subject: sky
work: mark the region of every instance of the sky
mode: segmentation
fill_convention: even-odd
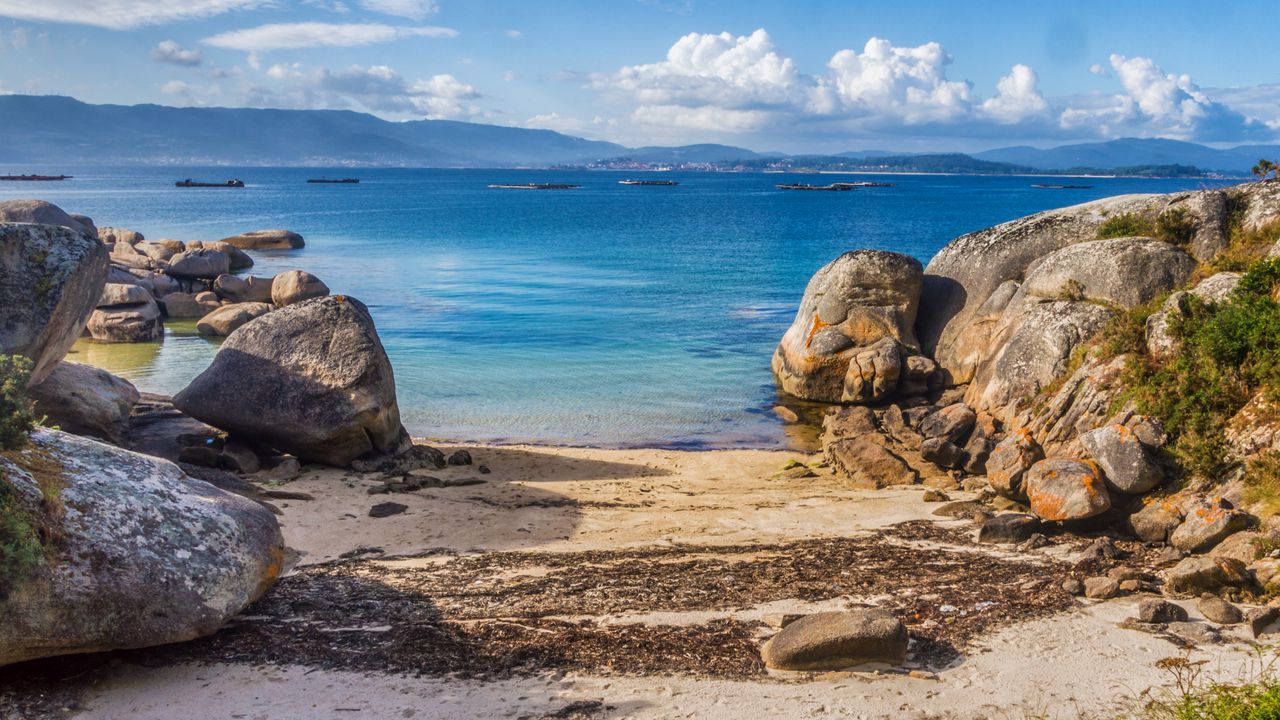
[[[1221,0],[1216,2],[1115,0],[989,2],[676,0],[0,0],[0,93],[60,94],[95,103],[197,106],[354,109],[392,120],[447,119],[546,129],[634,146],[716,142],[766,151],[831,153],[872,149],[971,151],[1010,145],[1048,146],[1125,137],[1163,137],[1223,146],[1280,142],[1280,54],[1275,41],[1280,2]]]

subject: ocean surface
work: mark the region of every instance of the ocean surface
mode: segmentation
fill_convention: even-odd
[[[768,364],[813,271],[848,249],[875,248],[908,253],[926,262],[952,237],[1031,213],[1123,193],[1172,191],[1224,184],[1201,180],[1077,179],[919,175],[864,176],[697,173],[636,174],[680,181],[677,187],[622,186],[626,173],[554,171],[98,167],[94,168],[0,168],[9,172],[70,172],[76,178],[61,183],[0,183],[0,199],[39,197],[108,225],[137,229],[149,238],[216,239],[251,229],[284,227],[305,235],[305,250],[255,255],[258,276],[298,267],[318,275],[335,292],[358,297],[370,307],[395,371],[404,424],[414,436],[463,441],[518,442],[599,446],[783,447],[796,438],[770,410],[780,400]],[[71,359],[98,364],[131,379],[141,390],[173,394],[205,368],[218,347],[187,322],[170,324],[163,343],[120,346],[79,342]],[[896,187],[837,192],[779,191],[775,182],[892,181]],[[488,190],[488,183],[576,182],[581,188],[561,191]],[[188,177],[206,180],[244,179],[246,189],[178,189],[173,182]],[[306,178],[359,176],[359,185],[307,185]],[[1092,189],[1032,189],[1035,182],[1091,183]]]

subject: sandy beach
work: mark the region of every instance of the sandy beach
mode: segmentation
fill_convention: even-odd
[[[875,491],[851,490],[823,469],[804,479],[779,476],[787,462],[815,463],[818,456],[753,450],[701,452],[471,446],[476,465],[430,472],[441,479],[480,478],[480,484],[371,495],[374,477],[315,467],[276,489],[315,498],[277,500],[287,543],[301,554],[292,575],[216,637],[173,647],[24,668],[22,682],[35,687],[42,673],[56,678],[42,707],[55,716],[94,718],[651,718],[834,717],[871,718],[1108,717],[1121,704],[1170,679],[1155,663],[1185,652],[1159,636],[1117,628],[1116,622],[1133,615],[1138,596],[1097,604],[1072,598],[1056,587],[1087,540],[1058,537],[1052,546],[1027,554],[972,543],[976,525],[935,515],[922,485]],[[770,673],[761,666],[755,649],[784,615],[865,604],[891,605],[912,618],[913,650],[906,667],[811,675]],[[1254,668],[1253,650],[1241,638],[1191,651],[1212,677],[1239,678]],[[369,508],[388,501],[407,506],[399,514],[371,519]],[[953,501],[971,496],[950,490]]]

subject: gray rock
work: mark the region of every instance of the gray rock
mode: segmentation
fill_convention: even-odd
[[[1096,467],[1089,463],[1073,460],[1052,459],[1039,461],[1025,475],[1025,488],[1032,511],[1044,520],[1063,521],[1086,519],[1106,512],[1111,506],[1110,497]]]
[[[846,253],[818,271],[809,282],[794,321],[784,335],[773,357],[773,369],[784,391],[806,399],[828,402],[844,402],[851,362],[855,355],[887,338],[909,348],[918,347],[913,330],[918,308],[922,269],[918,261],[902,254],[871,250],[860,250]],[[894,390],[901,371],[900,361],[893,375]],[[860,374],[868,375],[865,366]]]
[[[243,250],[283,250],[300,249],[305,246],[304,238],[297,233],[281,229],[271,229],[253,231],[225,238],[221,241]]]
[[[188,243],[188,248],[195,247],[222,253],[228,257],[230,272],[236,272],[254,267],[254,262],[252,258],[240,249],[231,244],[224,241],[205,241]]]
[[[961,448],[942,437],[935,437],[924,440],[921,444],[919,450],[921,458],[942,468],[953,469],[959,469],[965,462],[965,453]]]
[[[351,463],[351,468],[357,472],[366,473],[378,472],[380,473],[402,475],[418,469],[444,469],[447,465],[447,461],[443,453],[437,449],[424,445],[413,445],[402,453],[388,454],[366,459],[357,459]]]
[[[166,316],[172,319],[189,319],[202,318],[222,306],[215,300],[211,301],[207,299],[198,300],[196,295],[180,292],[175,292],[160,298],[159,302],[163,309]]]
[[[772,669],[806,671],[835,670],[867,663],[886,663],[899,666],[905,659],[909,641],[906,627],[891,613],[877,607],[840,612],[824,612],[806,616],[787,625],[765,644],[761,655],[766,666]]]
[[[1206,552],[1230,535],[1249,528],[1254,520],[1246,513],[1236,510],[1222,507],[1218,504],[1202,501],[1185,510],[1183,520],[1170,535],[1169,543],[1178,549],[1193,553]]]
[[[369,509],[368,514],[369,518],[384,518],[403,513],[408,510],[408,506],[400,503],[391,502],[377,503]]]
[[[1021,429],[1013,432],[995,447],[986,462],[986,471],[989,484],[996,493],[1006,498],[1016,500],[1027,500],[1023,480],[1026,472],[1036,463],[1044,459],[1043,450],[1029,431]]]
[[[66,432],[94,437],[119,445],[128,429],[130,413],[139,398],[139,393],[131,383],[98,368],[78,363],[63,361],[40,383],[30,388],[29,395],[34,402],[34,415],[45,417],[44,424],[57,427]]]
[[[1179,605],[1156,598],[1144,598],[1138,602],[1138,619],[1145,623],[1164,623],[1185,621],[1189,618],[1187,611]]]
[[[130,246],[123,243],[117,243],[116,248],[131,247],[135,254],[140,254],[155,260],[168,263],[175,255],[183,251],[174,248],[166,244],[147,242],[139,242],[135,245]],[[112,255],[118,254],[114,249]]]
[[[145,304],[153,299],[151,293],[141,286],[136,284],[127,284],[107,283],[98,302],[97,307],[102,308],[131,305]]]
[[[1110,424],[1082,434],[1080,440],[1091,458],[1102,468],[1107,486],[1118,492],[1133,495],[1146,493],[1164,481],[1163,473],[1151,449],[1139,439],[1134,431],[1120,424]]]
[[[1203,616],[1209,621],[1220,624],[1237,624],[1243,621],[1244,615],[1239,608],[1220,597],[1212,594],[1205,594],[1198,600],[1197,607]]]
[[[1079,242],[1044,256],[1032,264],[1020,291],[1039,298],[1080,300],[1130,308],[1149,302],[1164,292],[1181,287],[1189,280],[1196,266],[1195,260],[1179,249],[1167,243],[1148,238],[1133,237]]]
[[[280,273],[273,278],[271,292],[272,302],[279,307],[290,305],[312,298],[323,297],[329,294],[329,288],[321,281],[312,274],[299,270],[292,270]]]
[[[143,234],[135,231],[123,228],[107,227],[98,227],[98,239],[105,243],[124,244],[135,245],[145,240]]]
[[[47,225],[0,223],[0,352],[25,356],[34,362],[31,384],[37,384],[47,378],[81,334],[100,297],[108,269],[108,258],[105,246],[78,231]]]
[[[1274,606],[1265,606],[1251,609],[1246,613],[1245,619],[1249,627],[1252,636],[1256,638],[1266,633],[1273,624],[1280,619],[1280,607]]]
[[[823,434],[822,438],[824,446],[838,439],[863,436],[876,433],[878,428],[877,422],[874,412],[866,406],[849,406],[832,408],[823,417]]]
[[[185,641],[211,633],[262,594],[280,574],[284,560],[283,542],[274,516],[258,504],[188,477],[172,463],[57,431],[37,429],[28,447],[0,458],[0,483],[8,485],[19,511],[35,522],[49,523],[49,536],[59,538],[55,563],[41,553],[26,572],[3,579],[8,591],[0,604],[0,665],[48,656],[151,646]],[[46,500],[52,482],[63,510],[53,515]]]
[[[220,336],[225,337],[247,323],[271,312],[274,308],[271,304],[250,302],[226,305],[219,307],[201,318],[197,325],[197,331],[203,335]]]
[[[466,449],[459,449],[449,455],[446,462],[450,466],[468,466],[472,464],[472,456]]]
[[[849,480],[854,487],[869,489],[878,489],[893,485],[914,484],[918,479],[918,475],[905,460],[878,443],[863,437],[854,437],[836,441],[826,446],[825,455],[837,476]]]
[[[0,223],[23,223],[58,226],[71,230],[92,240],[99,239],[95,228],[87,227],[54,204],[41,200],[19,199],[18,200],[0,201]]]
[[[201,248],[186,250],[173,256],[170,260],[166,272],[173,277],[185,280],[190,279],[204,279],[211,280],[229,272],[230,266],[230,259],[225,253]]]
[[[235,440],[230,440],[223,446],[217,460],[218,466],[235,473],[246,474],[257,473],[261,468],[261,461],[255,449],[247,443]]]
[[[1171,594],[1186,594],[1199,595],[1205,592],[1215,593],[1223,589],[1245,588],[1252,583],[1245,564],[1233,558],[1219,558],[1200,556],[1192,556],[1184,559],[1166,572],[1166,580],[1165,591]]]
[[[979,532],[978,543],[1007,544],[1016,544],[1027,540],[1040,529],[1040,519],[1032,515],[1017,513],[1008,513],[993,517],[983,523]]]
[[[976,423],[976,413],[968,406],[963,403],[954,403],[928,415],[921,421],[919,429],[922,435],[927,438],[941,438],[956,444],[963,444],[968,438]]]
[[[1169,537],[1182,521],[1182,512],[1176,503],[1161,499],[1154,499],[1128,518],[1129,528],[1135,536],[1146,542],[1167,542]]]
[[[94,340],[107,343],[128,343],[149,342],[162,339],[164,334],[163,317],[157,304],[147,293],[145,301],[139,303],[96,308],[85,326]]]
[[[1086,578],[1083,584],[1085,597],[1092,599],[1104,600],[1113,598],[1120,594],[1120,583],[1112,578],[1099,576],[1095,577]]]
[[[398,452],[407,447],[407,436],[400,423],[393,372],[366,306],[353,298],[337,296],[305,301],[273,312],[239,328],[225,340],[210,367],[174,398],[174,405],[184,413],[261,446],[287,452],[303,460],[345,466],[363,455]]]
[[[251,302],[272,303],[271,295],[273,278],[265,278],[253,276],[240,277],[232,275],[221,275],[214,282],[214,290],[219,297],[234,303]]]
[[[867,347],[858,349],[850,355],[840,401],[859,403],[879,402],[888,398],[896,392],[899,385],[903,368],[904,355],[902,347],[896,340],[886,337]]]

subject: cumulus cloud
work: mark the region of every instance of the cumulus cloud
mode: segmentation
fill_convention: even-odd
[[[117,30],[125,30],[150,25],[210,17],[231,11],[249,9],[270,4],[272,0],[94,0],[91,7],[86,7],[84,0],[0,0],[0,16],[21,20],[87,25]]]
[[[483,112],[471,102],[481,97],[477,89],[448,74],[438,74],[421,80],[408,80],[388,66],[353,66],[339,70],[323,69],[307,70],[297,63],[274,65],[264,73],[269,79],[280,82],[275,86],[254,86],[248,92],[248,105],[269,107],[354,109],[415,117],[442,118],[471,118],[480,116]]]
[[[983,114],[1005,124],[1012,124],[1046,116],[1050,105],[1038,89],[1038,77],[1034,70],[1027,65],[1019,64],[1012,68],[1010,74],[1003,77],[997,82],[997,94],[982,103],[981,108]]]
[[[360,7],[373,12],[420,21],[438,11],[438,4],[433,0],[359,0]]]
[[[173,40],[165,40],[160,43],[152,50],[151,57],[153,61],[189,67],[193,67],[201,65],[203,61],[202,53],[198,50],[187,50]]]
[[[890,133],[953,137],[1002,137],[1017,131],[1040,140],[1162,134],[1208,141],[1245,138],[1280,127],[1280,113],[1272,107],[1271,116],[1259,122],[1212,98],[1185,75],[1167,74],[1148,59],[1112,56],[1110,69],[1094,67],[1093,74],[1117,79],[1123,92],[1064,98],[1045,97],[1033,67],[1019,63],[997,81],[993,95],[979,96],[970,81],[947,76],[952,59],[938,42],[899,47],[886,39],[873,37],[860,49],[838,49],[819,74],[806,74],[760,29],[748,35],[690,33],[677,40],[662,61],[626,66],[612,73],[591,75],[586,85],[627,107],[631,136],[678,135],[680,130],[713,133],[770,133],[785,138],[801,129],[835,138]]]
[[[450,28],[434,26],[401,27],[375,23],[362,23],[340,24],[313,22],[271,24],[226,32],[204,39],[203,43],[216,47],[253,52],[260,52],[282,49],[295,49],[324,46],[351,47],[382,43],[410,37],[448,38],[457,36],[457,31]]]
[[[522,31],[515,29],[509,29],[505,31],[506,37],[513,39],[518,39],[524,36],[523,35]]]

